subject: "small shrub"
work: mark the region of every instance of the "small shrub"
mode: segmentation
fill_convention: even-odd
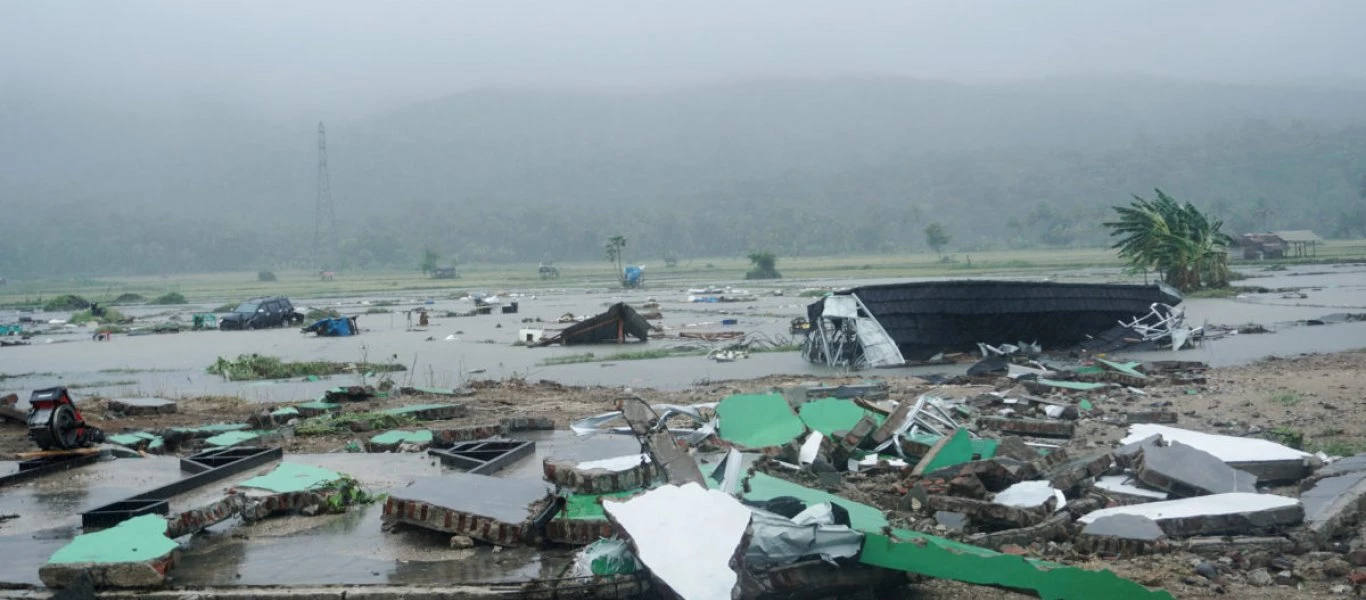
[[[258,272],[257,276],[259,282],[273,282],[277,281],[277,276],[271,271],[267,271],[263,270]]]
[[[1297,405],[1302,399],[1299,395],[1293,392],[1284,392],[1276,395],[1272,397],[1272,401],[1277,403],[1283,406],[1290,407]]]
[[[305,315],[305,321],[317,321],[323,319],[336,318],[341,316],[339,312],[333,309],[323,309],[311,308]]]
[[[228,303],[212,309],[212,312],[217,313],[230,313],[234,311],[238,305],[238,303]]]
[[[141,303],[146,301],[145,297],[139,294],[133,293],[124,293],[115,298],[114,303],[119,304],[126,304]]]
[[[160,305],[174,305],[187,304],[188,302],[184,295],[178,292],[168,292],[152,300],[151,304]]]
[[[88,309],[74,313],[67,321],[72,324],[85,324],[89,323],[104,324],[111,324],[124,322],[128,319],[121,313],[113,308],[102,307],[97,309],[100,314],[94,314],[91,309]]]

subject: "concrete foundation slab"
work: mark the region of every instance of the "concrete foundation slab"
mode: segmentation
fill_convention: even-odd
[[[1103,509],[1082,516],[1078,521],[1086,525],[1106,516],[1122,514],[1144,516],[1158,523],[1169,537],[1224,534],[1233,535],[1254,535],[1260,532],[1271,532],[1299,524],[1304,519],[1304,508],[1298,500],[1269,494],[1227,493],[1192,498]]]
[[[578,493],[597,494],[641,489],[647,487],[654,481],[656,474],[648,454],[637,454],[607,459],[582,462],[547,459],[543,462],[544,475],[546,480],[556,485]]]
[[[983,417],[978,419],[978,426],[1008,434],[1038,437],[1063,438],[1072,438],[1075,431],[1075,424],[1070,421],[994,417]]]
[[[501,546],[515,546],[531,542],[530,520],[546,506],[550,499],[551,488],[544,482],[501,478],[462,473],[435,478],[421,478],[408,487],[393,492],[385,503],[383,517],[384,523],[403,523],[453,534],[460,534]]]
[[[96,588],[110,587],[139,588],[160,586],[165,580],[167,571],[173,563],[177,544],[166,536],[167,522],[160,516],[146,515],[125,521],[117,526],[103,531],[80,535],[53,554],[38,572],[43,584],[51,588],[63,588],[77,583],[88,577]]]
[[[1304,507],[1306,529],[1316,543],[1323,544],[1346,533],[1356,533],[1353,527],[1360,522],[1363,510],[1366,506],[1366,470],[1322,479],[1301,494],[1300,499]]]
[[[1313,455],[1266,440],[1211,434],[1162,425],[1148,424],[1137,424],[1130,427],[1128,436],[1121,440],[1121,445],[1138,441],[1153,435],[1161,435],[1166,442],[1178,442],[1208,453],[1231,467],[1255,474],[1261,481],[1289,481],[1301,479],[1309,474],[1309,460]]]

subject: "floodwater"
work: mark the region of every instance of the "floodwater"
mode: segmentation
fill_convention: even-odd
[[[406,526],[385,533],[381,526],[381,503],[351,508],[346,514],[271,518],[249,525],[233,518],[186,540],[173,573],[174,584],[212,586],[236,585],[419,584],[497,583],[556,577],[572,556],[572,550],[495,549],[482,545],[470,550],[450,550],[449,535]],[[181,479],[177,458],[168,457],[109,460],[74,469],[66,475],[41,478],[0,492],[0,514],[20,514],[0,529],[0,583],[40,585],[38,572],[49,556],[80,533],[80,513]],[[331,469],[351,476],[376,494],[400,489],[418,477],[436,476],[446,472],[435,459],[422,454],[326,454],[318,455],[288,455],[284,460]],[[540,480],[544,458],[588,461],[638,453],[641,447],[632,437],[611,435],[578,437],[566,431],[520,433],[517,437],[537,442],[535,454],[505,468],[495,476]],[[170,507],[173,512],[204,505],[218,498],[234,484],[274,468],[275,463],[253,469],[174,498]],[[0,473],[14,472],[14,463],[0,462]]]
[[[254,401],[281,402],[316,398],[326,387],[362,383],[358,375],[339,375],[317,381],[228,382],[204,372],[217,358],[253,353],[279,356],[287,360],[378,361],[396,360],[411,369],[392,376],[399,384],[455,388],[470,379],[541,378],[571,385],[600,385],[642,389],[678,390],[702,382],[786,374],[814,377],[845,374],[837,370],[804,362],[794,353],[757,353],[736,362],[718,363],[699,356],[545,366],[544,359],[587,353],[602,355],[699,343],[676,337],[680,331],[743,331],[783,341],[791,318],[802,316],[810,299],[795,295],[803,287],[842,287],[889,282],[885,280],[807,280],[781,282],[786,295],[776,296],[772,287],[746,287],[755,300],[732,303],[692,303],[686,289],[654,289],[641,291],[551,290],[505,298],[519,303],[519,313],[465,317],[435,317],[427,328],[412,328],[405,312],[422,306],[434,314],[469,311],[471,300],[411,295],[323,300],[296,299],[296,306],[331,307],[345,314],[358,314],[364,334],[347,338],[319,338],[290,329],[251,331],[209,331],[137,336],[115,335],[111,342],[93,342],[86,327],[33,338],[33,345],[0,349],[0,375],[37,374],[4,380],[6,389],[27,390],[55,385],[77,386],[77,393],[122,396],[238,395]],[[1185,302],[1189,324],[1261,324],[1275,330],[1276,334],[1225,338],[1174,356],[1223,366],[1246,363],[1272,355],[1284,356],[1366,347],[1366,326],[1357,323],[1306,328],[1300,322],[1334,313],[1366,313],[1366,264],[1335,266],[1314,265],[1278,272],[1255,272],[1245,283],[1270,288],[1298,288],[1299,293],[1248,294],[1232,299],[1196,299]],[[644,344],[533,348],[513,346],[521,328],[562,327],[555,322],[562,314],[592,315],[621,300],[638,306],[652,298],[660,303],[665,333]],[[165,319],[169,311],[185,321],[205,306],[132,308],[124,312],[146,319]],[[1118,278],[1113,269],[1069,273],[1068,280],[1104,281]],[[362,314],[380,300],[400,303],[388,314]],[[955,371],[941,367],[898,371],[917,374]],[[0,322],[12,322],[17,314],[0,312]],[[33,315],[44,320],[66,315]]]

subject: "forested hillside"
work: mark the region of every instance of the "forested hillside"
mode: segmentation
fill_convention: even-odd
[[[1351,89],[1232,86],[1133,78],[1077,78],[997,85],[967,85],[899,79],[749,82],[659,92],[601,93],[543,90],[495,90],[449,97],[370,117],[327,123],[333,187],[339,222],[337,269],[416,268],[424,246],[466,262],[596,258],[609,235],[626,235],[632,259],[728,255],[768,249],[782,256],[924,250],[924,225],[941,221],[953,238],[949,251],[1102,244],[1109,207],[1157,187],[1223,217],[1229,231],[1307,227],[1326,235],[1366,236],[1366,92]],[[313,228],[317,122],[254,116],[249,109],[207,100],[174,102],[162,107],[119,107],[11,84],[0,95],[0,203],[7,228],[0,236],[0,275],[13,277],[307,267]]]

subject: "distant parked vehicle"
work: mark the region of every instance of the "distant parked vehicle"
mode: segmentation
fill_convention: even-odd
[[[289,299],[281,296],[255,298],[239,304],[233,311],[221,317],[218,324],[219,330],[257,329],[301,325],[304,319],[304,315],[296,311]]]

